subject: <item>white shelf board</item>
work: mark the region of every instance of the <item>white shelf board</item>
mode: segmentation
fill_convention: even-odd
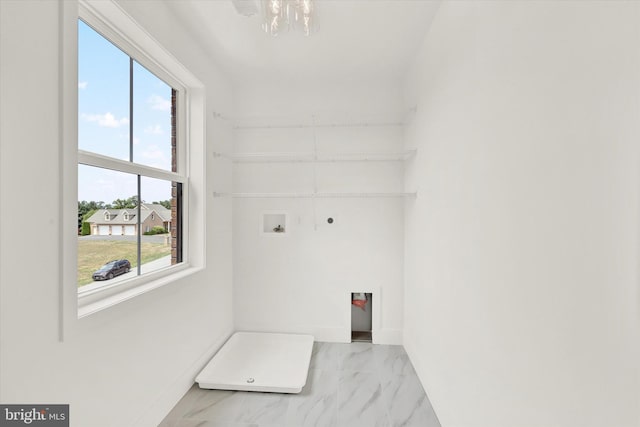
[[[319,153],[306,152],[272,153],[266,152],[244,153],[235,153],[231,154],[219,153],[214,153],[214,157],[220,157],[228,159],[236,163],[256,163],[279,162],[346,162],[369,161],[404,161],[416,155],[416,149],[399,152],[361,152],[329,153],[317,152]]]
[[[339,192],[335,193],[329,192],[307,193],[222,193],[214,192],[214,197],[250,198],[415,198],[418,194],[415,192]]]

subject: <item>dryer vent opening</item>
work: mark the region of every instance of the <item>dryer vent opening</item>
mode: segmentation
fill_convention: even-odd
[[[372,308],[373,306],[372,293],[355,293],[351,293],[351,338],[352,342],[372,342]]]

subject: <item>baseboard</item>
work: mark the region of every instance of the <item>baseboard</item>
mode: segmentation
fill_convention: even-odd
[[[313,335],[315,341],[324,342],[351,343],[351,332],[349,328],[322,328],[304,325],[300,327],[294,328],[281,329],[265,327],[259,328],[238,328],[239,331],[256,332],[298,333],[303,334],[309,334]],[[373,343],[387,345],[403,345],[403,332],[401,329],[381,328],[383,329],[373,330]]]
[[[230,330],[227,334],[224,334],[219,338],[187,369],[160,394],[154,403],[150,405],[137,422],[133,424],[136,427],[157,427],[171,410],[183,396],[194,384],[194,380],[197,375],[211,359],[214,355],[230,337],[233,331]]]
[[[330,342],[347,343],[351,342],[351,334],[349,330],[345,328],[314,328],[313,333],[315,341],[324,342]]]
[[[373,332],[373,344],[392,345],[403,345],[403,331],[399,329],[383,328]]]
[[[347,343],[351,343],[351,331],[347,328],[318,328],[313,331],[315,341],[330,342]],[[403,345],[403,331],[399,329],[382,328],[384,329],[373,330],[373,344],[392,345]]]

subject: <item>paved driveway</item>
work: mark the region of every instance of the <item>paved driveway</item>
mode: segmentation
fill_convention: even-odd
[[[78,236],[79,241],[80,240],[99,241],[103,240],[118,241],[131,241],[135,242],[137,240],[137,236],[123,236],[119,235],[115,236],[87,235],[89,236]],[[167,239],[171,238],[170,234],[163,234],[161,235],[145,235],[141,236],[142,242],[157,243],[168,243]]]

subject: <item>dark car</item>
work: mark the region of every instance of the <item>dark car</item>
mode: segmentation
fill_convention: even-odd
[[[129,272],[131,268],[130,262],[125,259],[120,260],[114,260],[107,263],[100,268],[100,269],[93,273],[92,277],[94,281],[101,280],[107,280],[111,279],[116,276]]]

